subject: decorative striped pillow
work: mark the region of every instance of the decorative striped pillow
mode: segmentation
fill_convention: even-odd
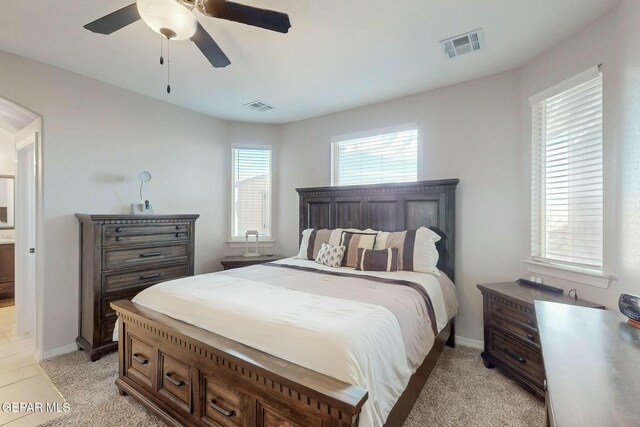
[[[358,258],[356,270],[367,271],[388,271],[393,272],[398,271],[398,254],[399,252],[397,248],[391,248],[379,250],[372,250],[360,248],[358,251]]]
[[[341,266],[345,251],[346,248],[343,246],[336,246],[323,243],[315,260],[317,263],[328,266],[337,268]]]
[[[425,227],[421,227],[417,230],[408,230],[397,232],[378,232],[375,247],[376,250],[391,248],[397,248],[399,252],[398,257],[398,269],[400,270],[432,273],[438,276],[440,275],[437,265],[439,259],[439,255],[435,245],[441,238],[438,234]]]
[[[361,248],[373,250],[375,245],[377,234],[376,232],[372,233],[360,232],[343,231],[340,245],[346,247],[345,255],[342,261],[343,266],[355,268],[358,260],[358,250]]]
[[[305,229],[302,234],[302,238],[299,252],[296,258],[311,260],[315,260],[317,257],[323,243],[325,243],[336,246],[340,246],[341,238],[344,229]]]

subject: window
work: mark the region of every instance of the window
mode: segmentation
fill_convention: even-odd
[[[271,148],[233,148],[232,153],[233,182],[232,195],[232,226],[231,235],[232,239],[244,239],[246,230],[258,230],[260,236],[271,237]]]
[[[398,182],[417,181],[417,128],[413,127],[400,130],[390,131],[372,136],[353,138],[333,138],[332,143],[332,185],[347,185]]]
[[[603,270],[603,148],[602,75],[594,68],[558,86],[550,93],[546,92],[532,99],[532,255],[534,260],[599,271]]]

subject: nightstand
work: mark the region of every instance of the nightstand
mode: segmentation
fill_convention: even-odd
[[[605,309],[602,305],[560,294],[550,292],[512,282],[505,283],[477,284],[483,296],[484,344],[483,360],[487,369],[497,367],[505,374],[543,400],[545,396],[544,385],[545,376],[534,304],[535,300],[546,301],[600,309]]]
[[[282,257],[275,255],[261,255],[259,256],[250,257],[238,256],[228,256],[223,258],[221,262],[224,270],[226,270],[260,264],[266,263],[282,259]]]

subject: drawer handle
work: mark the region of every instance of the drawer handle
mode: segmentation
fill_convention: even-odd
[[[139,354],[137,353],[135,354],[133,354],[132,357],[133,360],[141,365],[145,365],[149,363],[148,359],[141,358]]]
[[[177,229],[175,230],[181,230],[182,228],[182,226],[181,225],[177,225],[175,228]]]
[[[237,413],[233,410],[228,411],[224,409],[216,404],[217,401],[214,399],[210,401],[210,406],[215,410],[221,414],[226,417],[232,417]]]
[[[118,233],[123,231],[123,228],[121,227],[119,227],[115,229],[116,233],[117,231]]]
[[[141,280],[157,278],[161,276],[161,274],[159,273],[154,273],[156,274],[152,274],[140,276],[140,278]]]
[[[526,363],[526,358],[515,353],[510,350],[505,346],[503,350],[505,353],[514,359],[521,363]]]
[[[148,253],[144,253],[140,254],[140,257],[146,258],[149,257],[153,257],[160,256],[161,254],[161,252],[152,252]]]
[[[175,386],[178,387],[180,387],[184,385],[185,383],[184,381],[177,379],[174,378],[171,373],[166,373],[165,375],[165,379]]]
[[[527,337],[530,341],[535,342],[535,338],[533,334],[529,333],[527,333]]]
[[[118,242],[123,240],[123,237],[119,236],[115,238],[116,242],[117,240]]]
[[[183,233],[176,233],[175,236],[176,237],[178,238],[183,236],[185,234]]]

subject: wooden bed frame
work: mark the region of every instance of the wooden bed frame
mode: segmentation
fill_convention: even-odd
[[[169,425],[279,427],[304,426],[338,427],[357,426],[359,413],[368,396],[365,390],[257,350],[216,334],[174,319],[126,300],[111,304],[119,317],[119,373],[116,384],[121,394],[132,396]],[[438,267],[454,281],[455,215],[455,191],[458,179],[395,184],[297,189],[300,199],[300,231],[306,228],[352,228],[394,231],[428,226],[443,237],[437,245],[440,256]],[[444,345],[455,346],[453,320],[437,336],[434,346],[391,411],[385,426],[390,427],[402,426],[436,363]]]

